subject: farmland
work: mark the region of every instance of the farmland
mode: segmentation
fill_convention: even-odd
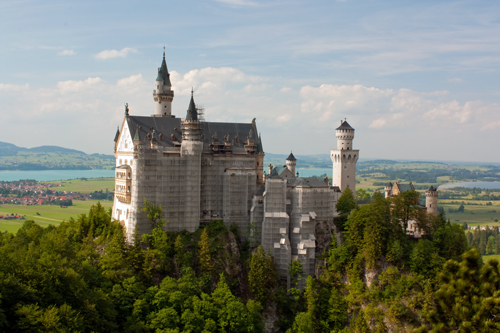
[[[97,200],[88,200],[84,201],[80,200],[73,200],[73,205],[66,208],[62,208],[55,205],[36,205],[32,206],[14,205],[0,205],[0,215],[11,215],[11,214],[23,216],[26,219],[0,220],[0,231],[16,232],[21,227],[25,220],[33,220],[41,226],[45,227],[51,224],[53,225],[57,225],[64,221],[68,221],[70,217],[76,218],[80,214],[88,214],[90,207],[98,202]],[[112,208],[112,201],[102,201],[101,205],[107,208]],[[38,212],[41,215],[37,215]]]

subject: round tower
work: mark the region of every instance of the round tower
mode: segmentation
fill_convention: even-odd
[[[172,102],[174,97],[174,93],[171,89],[171,84],[167,67],[165,59],[165,50],[163,56],[163,60],[160,68],[158,68],[158,75],[156,79],[155,85],[155,89],[153,93],[155,104],[155,114],[152,116],[161,116],[172,117]]]
[[[384,190],[385,194],[385,198],[388,198],[390,196],[392,189],[393,185],[392,182],[390,182],[385,186]]]
[[[437,208],[438,192],[436,188],[432,186],[425,192],[426,198],[426,203],[427,213],[432,215],[437,216]]]
[[[296,164],[296,160],[297,161],[292,152],[291,152],[289,156],[287,157],[286,162],[286,166],[289,171],[294,175],[295,175]]]
[[[355,130],[348,124],[346,120],[342,121],[341,119],[340,124],[340,125],[336,130],[337,146],[337,150],[352,150],[352,142],[354,138],[354,134]]]
[[[330,156],[333,163],[332,186],[338,186],[342,192],[349,187],[355,196],[356,176],[356,164],[359,158],[359,150],[353,150],[353,143],[355,129],[350,126],[346,120],[341,120],[340,125],[336,130],[337,145],[337,149],[330,151]]]

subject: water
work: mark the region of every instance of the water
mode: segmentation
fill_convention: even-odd
[[[439,186],[438,189],[443,188],[443,189],[450,188],[459,187],[472,188],[477,187],[475,188],[490,189],[500,189],[500,183],[499,181],[495,181],[493,182],[464,182],[450,183],[442,185]]]
[[[320,176],[324,174],[325,174],[329,177],[333,176],[332,175],[332,168],[297,168],[295,172],[299,172],[299,177],[307,177]]]
[[[102,178],[100,177],[113,178],[114,176],[114,170],[42,170],[40,171],[0,171],[0,181],[17,181],[23,179],[34,179],[38,181],[45,181],[66,180],[80,178]]]
[[[0,181],[17,181],[23,179],[34,179],[38,181],[45,181],[66,180],[80,178],[89,178],[114,177],[114,170],[43,170],[41,171],[0,171]],[[330,168],[298,168],[299,176],[304,177],[321,176],[319,175],[326,174],[331,177],[332,169]]]

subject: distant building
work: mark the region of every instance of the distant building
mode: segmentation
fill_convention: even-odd
[[[424,206],[418,205],[426,214],[437,216],[437,206],[438,192],[436,188],[431,186],[425,193],[426,197],[426,205]],[[385,196],[387,198],[393,197],[398,195],[406,191],[415,191],[412,181],[407,184],[396,182],[393,185],[390,181],[384,188]],[[420,238],[425,235],[425,231],[419,226],[417,221],[413,220],[409,220],[406,232],[407,234],[416,238]]]

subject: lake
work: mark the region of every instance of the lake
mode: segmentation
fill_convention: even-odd
[[[442,189],[458,187],[472,188],[477,187],[475,188],[490,189],[500,189],[500,183],[499,181],[495,181],[493,182],[464,182],[450,183],[442,185],[439,186],[438,189]]]
[[[305,177],[320,176],[324,174],[325,174],[329,177],[332,177],[332,168],[296,168],[296,172],[300,173],[299,174],[299,177]]]
[[[45,181],[66,180],[80,178],[114,178],[114,170],[42,170],[40,171],[0,171],[0,181],[17,181],[23,179],[34,179],[38,181]],[[311,168],[306,169],[302,168],[297,168],[300,177],[304,177],[319,176],[323,174],[326,174],[331,177],[332,169],[330,168],[319,168],[315,169]]]
[[[45,181],[66,180],[80,178],[114,178],[114,170],[41,170],[39,171],[0,171],[0,181],[17,181],[23,179],[34,179],[38,181]]]

